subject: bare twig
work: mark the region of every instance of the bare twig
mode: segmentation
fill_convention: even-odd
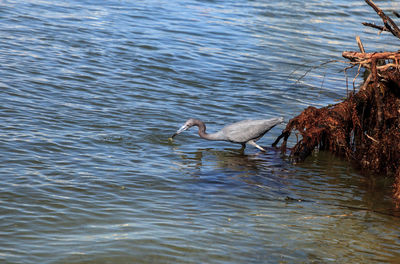
[[[397,63],[389,63],[391,64],[386,64],[381,66],[377,66],[377,69],[380,71],[385,71],[389,69],[399,69],[400,67]]]
[[[364,82],[362,86],[361,86],[359,90],[361,91],[366,89],[371,80],[372,76],[370,73],[367,78]]]
[[[356,36],[356,40],[358,45],[361,52],[361,53],[365,53],[365,50],[363,45],[359,36]]]
[[[327,64],[332,63],[338,62],[342,62],[344,61],[336,60],[331,60],[324,62],[318,65],[313,66],[308,69],[304,74],[297,79],[296,84],[300,82],[305,76],[313,70],[321,67]],[[290,73],[292,74],[295,72]]]
[[[384,24],[384,28],[385,28],[389,31],[395,36],[400,39],[400,30],[398,27],[391,18],[386,15],[372,0],[365,0],[366,3],[372,7],[375,11],[381,18]]]
[[[368,138],[376,143],[379,143],[379,141],[377,140],[365,133],[365,134],[367,137]]]
[[[344,71],[346,82],[346,95],[349,96],[348,87],[348,81],[347,70],[352,68],[356,66],[358,64],[351,63],[351,65],[345,68],[344,67]]]
[[[353,78],[353,92],[355,92],[355,82],[360,73],[361,65],[360,63],[359,65],[356,76]]]
[[[382,26],[379,26],[372,23],[363,22],[362,24],[365,26],[371,27],[377,29],[381,31],[388,31],[389,33],[389,30]]]
[[[400,52],[381,52],[365,53],[348,51],[344,51],[342,54],[343,57],[350,60],[350,61],[360,63],[370,63],[371,58],[372,59],[378,59],[376,60],[382,59],[399,60],[400,58]]]

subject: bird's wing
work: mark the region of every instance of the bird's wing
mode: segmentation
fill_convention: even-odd
[[[234,123],[223,128],[223,134],[227,137],[229,141],[240,143],[244,143],[250,140],[256,140],[260,138],[267,132],[276,125],[284,121],[280,118],[272,118],[274,119],[256,120],[245,120],[238,122]]]

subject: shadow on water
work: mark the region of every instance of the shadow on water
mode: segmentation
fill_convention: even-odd
[[[277,200],[284,201],[286,197],[291,195],[287,188],[288,184],[287,181],[290,177],[288,168],[289,164],[287,159],[276,149],[267,147],[267,152],[264,153],[248,147],[244,152],[239,148],[226,148],[222,150],[217,150],[213,148],[199,148],[194,151],[181,151],[177,148],[174,148],[174,152],[180,158],[176,164],[183,172],[191,177],[197,189],[203,186],[205,190],[210,187],[218,185],[222,188],[235,192],[236,195],[253,196],[263,200]]]
[[[222,150],[216,150],[212,148],[200,148],[195,151],[183,152],[175,147],[174,152],[179,156],[182,169],[197,180],[197,184],[218,184],[230,188],[238,188],[245,192],[251,192],[258,195],[258,199],[274,200],[278,201],[321,204],[357,211],[368,211],[389,216],[400,217],[400,212],[393,203],[389,192],[392,182],[388,179],[379,181],[372,175],[363,175],[347,162],[327,152],[316,152],[303,163],[293,164],[287,156],[282,154],[279,149],[269,147],[265,153],[256,151],[252,154],[250,147],[243,152],[240,148],[226,148]]]

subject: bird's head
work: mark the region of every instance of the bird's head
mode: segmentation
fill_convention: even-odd
[[[192,118],[191,118],[187,120],[184,125],[179,128],[171,137],[172,138],[173,138],[182,132],[186,130],[195,125],[197,125],[197,120]]]

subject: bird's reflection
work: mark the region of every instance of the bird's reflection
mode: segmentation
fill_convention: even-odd
[[[327,152],[319,152],[304,162],[295,166],[289,165],[290,161],[277,150],[273,148],[266,148],[267,152],[255,152],[251,154],[246,154],[239,149],[229,148],[218,150],[211,148],[199,148],[192,151],[181,151],[177,148],[175,152],[179,157],[179,167],[184,170],[186,174],[193,176],[193,186],[200,184],[206,184],[208,190],[212,186],[225,190],[235,190],[236,195],[240,190],[242,195],[257,195],[257,199],[275,199],[282,196],[287,203],[308,201],[315,201],[347,208],[354,210],[368,210],[394,216],[400,215],[399,210],[395,206],[385,190],[387,183],[377,183],[376,179],[363,177],[356,171],[348,166],[346,162]],[[344,194],[350,193],[357,197],[361,197],[364,202],[359,205],[359,200],[349,205],[346,199],[341,196],[337,196],[338,191]],[[323,191],[315,190],[315,186],[324,186]]]
[[[245,154],[244,149],[236,148],[226,148],[223,150],[217,150],[213,148],[198,148],[197,150],[190,152],[180,152],[176,149],[177,153],[183,161],[192,162],[196,163],[195,168],[201,168],[204,162],[209,161],[208,157],[213,156],[215,162],[214,167],[225,168],[232,170],[241,170],[248,169],[258,171],[262,167],[274,164],[280,166],[282,163],[280,152],[276,149],[271,147],[271,148],[264,147],[268,151],[264,152],[256,152],[252,154]]]
[[[269,188],[268,185],[273,181],[272,185],[278,184],[281,185],[282,179],[287,177],[281,177],[280,173],[285,173],[283,165],[285,161],[282,159],[279,151],[273,148],[266,148],[267,152],[256,152],[253,154],[245,154],[242,149],[234,148],[226,148],[223,150],[218,150],[211,148],[199,148],[191,152],[180,152],[176,150],[181,160],[181,167],[189,170],[189,174],[197,178],[205,178],[216,177],[224,180],[233,179],[239,180],[242,182],[264,188]]]
[[[214,155],[216,159],[215,160],[215,167],[220,168],[228,169],[234,171],[252,171],[256,172],[259,171],[259,167],[261,166],[262,160],[257,154],[244,154],[243,149],[236,150],[234,149],[227,149],[224,151],[218,151],[214,150],[210,151],[210,154]]]

